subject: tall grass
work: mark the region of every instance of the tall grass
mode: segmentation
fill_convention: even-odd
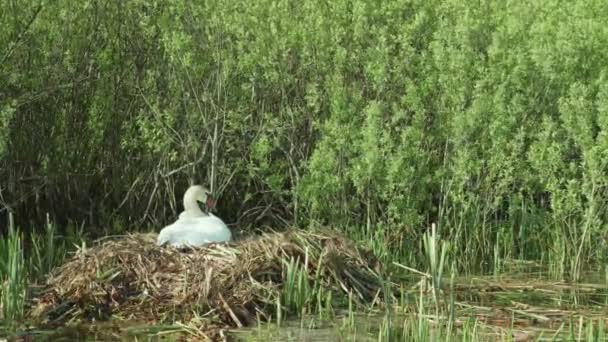
[[[324,258],[323,256],[319,259],[320,265],[317,265],[316,273],[312,279],[307,271],[309,265],[308,252],[308,248],[305,252],[305,259],[302,264],[296,259],[283,260],[283,281],[281,295],[277,304],[277,314],[282,314],[283,308],[289,313],[295,314],[301,317],[309,313],[316,313],[322,318],[329,318],[331,315],[333,298],[331,290],[326,290],[322,283],[322,274],[325,270],[323,266]]]
[[[59,243],[56,235],[56,229],[47,214],[47,221],[42,235],[33,234],[31,237],[32,255],[30,257],[31,264],[30,268],[32,276],[39,278],[45,275],[49,272],[62,261],[65,259],[67,251],[66,244],[69,240],[64,239]]]
[[[82,229],[75,229],[69,236],[61,238],[57,235],[55,226],[48,217],[43,233],[32,232],[26,236],[16,225],[12,213],[9,214],[8,230],[6,236],[0,238],[0,306],[3,320],[10,323],[17,323],[23,316],[27,298],[29,285],[41,280],[56,266],[62,263],[70,249],[76,246],[83,240]],[[29,240],[23,237],[29,236]]]
[[[441,288],[444,268],[449,247],[449,242],[440,239],[437,235],[436,225],[432,223],[431,231],[424,236],[423,240],[425,253],[431,278],[432,291],[434,300],[437,306],[438,305],[439,299],[439,292]]]
[[[281,303],[285,306],[292,312],[299,314],[305,314],[309,303],[314,300],[313,293],[313,289],[309,282],[307,270],[308,264],[307,258],[302,266],[297,260],[292,259],[288,260],[290,261],[283,260],[284,264],[284,275],[282,297]]]
[[[26,297],[27,285],[27,274],[26,265],[23,252],[22,236],[18,229],[14,223],[12,214],[9,214],[9,223],[8,236],[0,240],[1,261],[0,262],[0,280],[2,283],[0,295],[0,303],[2,306],[3,319],[9,322],[15,322],[23,316]]]

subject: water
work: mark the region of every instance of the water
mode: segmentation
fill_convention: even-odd
[[[175,333],[175,328],[167,326],[151,326],[143,323],[129,322],[103,322],[95,324],[82,324],[43,330],[41,329],[24,329],[11,334],[5,333],[5,339],[19,341],[108,341],[165,341],[177,340],[181,333]]]

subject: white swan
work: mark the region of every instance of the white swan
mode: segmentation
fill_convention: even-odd
[[[172,224],[165,227],[160,231],[157,240],[157,245],[168,245],[179,248],[188,247],[197,247],[216,242],[223,242],[230,241],[232,237],[231,232],[222,220],[208,211],[215,206],[215,202],[207,189],[199,185],[194,185],[187,189],[184,195],[183,203],[185,209],[179,216],[178,220]],[[203,212],[198,205],[197,201],[205,203],[207,209],[207,213]]]

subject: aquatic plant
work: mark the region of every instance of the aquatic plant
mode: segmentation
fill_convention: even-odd
[[[0,238],[0,302],[2,317],[3,320],[11,324],[16,324],[23,315],[25,310],[26,292],[28,284],[22,242],[22,235],[14,223],[12,214],[9,215],[8,235],[4,238]]]

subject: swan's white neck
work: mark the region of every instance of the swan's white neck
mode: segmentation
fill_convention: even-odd
[[[197,199],[200,198],[206,201],[206,193],[200,187],[192,186],[185,192],[183,202],[185,212],[189,213],[191,215],[200,216],[205,214],[200,208],[197,202]]]

